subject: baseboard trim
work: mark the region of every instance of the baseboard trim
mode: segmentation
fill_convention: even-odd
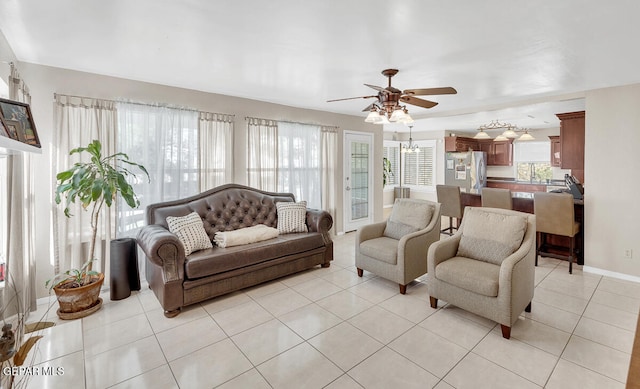
[[[587,266],[583,266],[583,271],[586,272],[601,275],[633,282],[640,283],[640,277],[630,275],[598,268]]]

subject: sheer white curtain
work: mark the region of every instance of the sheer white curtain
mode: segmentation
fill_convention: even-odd
[[[117,114],[114,102],[96,99],[67,96],[56,94],[54,105],[54,128],[52,153],[54,178],[57,173],[69,169],[75,162],[86,161],[87,156],[78,154],[68,155],[72,149],[87,146],[93,139],[101,142],[103,155],[109,155],[116,152],[116,132]],[[53,202],[54,265],[56,273],[73,268],[78,268],[88,259],[91,234],[90,213],[82,208],[80,204],[72,204],[70,208],[72,216],[68,219],[63,212],[65,201],[58,205]],[[115,238],[115,206],[110,208],[103,207],[98,230],[95,253],[94,255],[97,260],[93,265],[94,270],[105,273],[105,286],[109,280],[109,242]]]
[[[247,177],[248,186],[267,191],[277,191],[278,177],[278,124],[276,121],[254,118],[247,118],[248,142]]]
[[[139,175],[137,180],[131,184],[141,203],[138,208],[132,209],[119,199],[118,230],[118,237],[135,237],[138,231],[144,224],[144,211],[146,206],[153,203],[183,198],[199,193],[199,182],[198,111],[143,104],[122,102],[117,104],[118,114],[118,150],[128,155],[132,161],[143,165],[149,172],[150,182],[144,177]]]
[[[200,187],[199,191],[202,192],[220,185],[231,182],[233,177],[233,138],[234,116],[222,114],[200,112],[198,133],[199,141],[199,179]]]
[[[336,177],[337,162],[338,160],[337,147],[338,131],[336,127],[323,126],[321,129],[321,165],[322,169],[321,174],[322,180],[321,184],[322,192],[322,202],[321,209],[325,210],[330,213],[334,221],[334,225],[331,230],[333,234],[335,230],[336,216],[336,200],[337,196]]]
[[[34,254],[35,232],[34,176],[32,172],[32,156],[26,152],[7,156],[5,161],[6,193],[1,194],[9,200],[6,212],[7,219],[6,252],[2,254],[6,261],[6,269],[5,288],[0,289],[2,308],[2,319],[18,312],[28,314],[29,311],[36,309],[35,272],[35,258]],[[21,78],[15,65],[11,62],[10,66],[9,85],[9,99],[31,104],[31,98],[28,87]]]
[[[308,208],[320,209],[322,205],[321,200],[322,190],[321,169],[320,126],[286,122],[278,122],[278,188],[278,192],[293,193],[297,201],[306,200]]]

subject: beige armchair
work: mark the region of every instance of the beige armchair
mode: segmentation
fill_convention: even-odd
[[[466,207],[461,227],[456,234],[431,245],[428,254],[428,271],[427,282],[431,307],[437,308],[438,299],[442,299],[465,310],[497,322],[501,325],[503,338],[509,339],[512,326],[516,321],[523,310],[530,312],[534,289],[534,280],[535,240],[536,232],[535,215],[494,208]]]
[[[440,204],[424,200],[406,199],[396,199],[391,215],[387,221],[368,225],[358,229],[355,247],[356,257],[355,261],[359,277],[363,277],[363,269],[384,278],[399,283],[400,294],[406,294],[406,285],[427,272],[427,252],[430,245],[439,240],[441,223]]]

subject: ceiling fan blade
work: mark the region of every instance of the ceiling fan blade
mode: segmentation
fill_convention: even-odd
[[[365,96],[357,97],[345,98],[337,99],[327,100],[327,102],[332,102],[348,100],[361,99],[366,99],[370,98],[379,97],[376,95],[372,95],[374,96]]]
[[[367,84],[363,84],[366,86],[378,91],[379,92],[387,92],[386,89],[378,86]]]
[[[403,92],[403,94],[408,95],[436,95],[453,94],[457,94],[456,88],[448,87],[442,87],[438,88],[434,88],[412,89],[408,89]]]
[[[426,100],[414,97],[408,96],[402,96],[401,95],[400,100],[406,103],[418,106],[425,108],[431,108],[437,105],[439,103],[435,102]]]

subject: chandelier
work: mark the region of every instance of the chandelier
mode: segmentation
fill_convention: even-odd
[[[409,142],[405,144],[401,144],[401,152],[404,153],[419,153],[420,151],[419,147],[415,142],[414,144],[412,138],[411,134],[412,128],[414,126],[409,126],[410,131]]]
[[[498,120],[494,120],[487,124],[481,125],[478,129],[478,133],[474,137],[474,139],[491,139],[491,136],[485,131],[490,130],[495,130],[504,129],[504,132],[496,137],[493,141],[505,141],[509,139],[518,138],[518,140],[525,141],[534,140],[535,138],[529,133],[527,128],[518,128],[517,126],[504,122],[499,122]],[[523,133],[519,137],[518,133]]]
[[[381,107],[376,104],[372,104],[370,112],[364,121],[368,123],[381,124],[387,124],[396,122],[400,123],[409,124],[413,123],[414,121],[409,114],[406,106],[402,106],[396,103],[393,105],[386,105]]]

